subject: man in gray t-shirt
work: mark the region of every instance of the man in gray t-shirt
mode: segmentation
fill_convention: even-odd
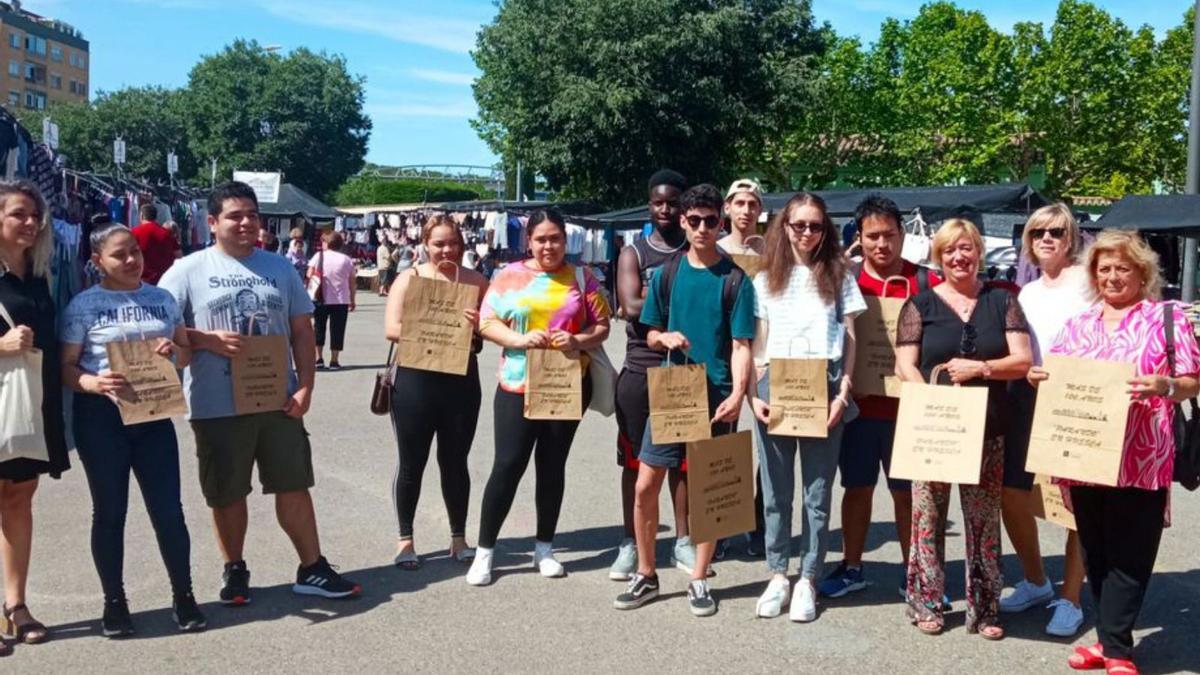
[[[357,596],[362,588],[339,575],[320,553],[315,513],[309,490],[314,484],[310,445],[302,420],[310,405],[315,375],[315,339],[311,317],[314,308],[298,275],[286,259],[255,247],[261,227],[257,200],[251,187],[234,181],[215,188],[208,202],[208,221],[216,244],[179,261],[163,275],[158,286],[174,295],[183,316],[195,354],[183,377],[197,449],[201,487],[213,515],[220,547],[226,561],[220,598],[228,606],[250,602],[249,570],[242,556],[247,524],[246,496],[252,492],[251,477],[256,465],[264,494],[274,494],[279,523],[294,544],[300,561],[293,592],[330,598]],[[230,359],[242,348],[242,337],[251,335],[285,335],[290,346],[287,400],[284,410],[240,415],[235,411]]]

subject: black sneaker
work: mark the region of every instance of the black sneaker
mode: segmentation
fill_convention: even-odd
[[[361,586],[341,576],[331,564],[322,556],[314,563],[307,567],[299,567],[297,574],[297,580],[292,589],[294,593],[305,595],[311,595],[329,598],[343,598],[360,595],[361,591]]]
[[[635,573],[628,585],[626,591],[618,596],[614,602],[614,607],[621,610],[636,609],[659,596],[659,585],[657,575],[647,576],[640,573]]]
[[[315,368],[318,370],[323,370],[327,367],[323,359],[317,359],[315,362]]]
[[[204,630],[207,625],[205,617],[201,612],[192,593],[181,595],[175,595],[173,602],[173,617],[180,631],[185,632],[196,632]]]
[[[689,584],[687,593],[691,612],[694,616],[701,617],[709,616],[715,613],[717,608],[715,600],[712,597],[706,580],[692,580]]]
[[[328,366],[328,370],[333,371],[337,371],[341,370],[342,366],[337,362],[331,362]]]
[[[106,601],[101,622],[102,634],[109,638],[121,638],[131,636],[135,632],[126,600],[120,599],[116,600]]]
[[[244,560],[231,563],[226,563],[222,577],[223,585],[219,595],[221,603],[228,606],[242,606],[251,603],[250,582],[250,573]]]

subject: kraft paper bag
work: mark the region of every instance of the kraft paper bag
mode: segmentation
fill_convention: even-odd
[[[769,406],[770,414],[768,432],[773,435],[814,438],[826,438],[828,434],[828,361],[824,359],[809,359],[787,358],[770,360],[768,375],[769,379]]]
[[[409,279],[403,298],[401,332],[396,364],[409,368],[460,375],[467,374],[474,326],[463,316],[463,310],[477,306],[478,288],[473,285],[414,276]]]
[[[240,415],[283,410],[288,397],[287,389],[290,345],[286,336],[280,335],[250,336],[242,335],[240,351],[230,359],[234,405],[236,414]]]
[[[1044,358],[1044,366],[1050,378],[1039,384],[1025,471],[1115,487],[1119,475],[1123,456],[1124,438],[1130,403],[1127,381],[1135,375],[1135,364],[1053,355]]]
[[[583,415],[582,364],[578,353],[571,353],[550,349],[528,349],[526,353],[526,384],[524,398],[524,418],[534,420],[581,420]]]
[[[988,389],[984,387],[939,386],[932,384],[902,382],[899,409],[894,440],[890,477],[924,481],[978,485],[980,477],[988,397]],[[939,368],[935,368],[931,381],[935,381]]]
[[[852,393],[857,396],[883,396],[893,398],[899,397],[900,381],[895,375],[895,343],[899,314],[907,298],[903,297],[883,297],[864,295],[867,309],[855,319],[855,365],[852,377]],[[902,282],[906,296],[909,288],[907,280],[902,277],[892,277],[884,281],[885,291]]]
[[[755,530],[754,485],[754,463],[750,430],[714,437],[709,440],[687,443],[689,526],[693,542],[709,542]]]
[[[1058,485],[1052,484],[1049,477],[1040,474],[1035,476],[1035,480],[1031,492],[1033,510],[1036,517],[1072,530],[1076,529],[1075,520],[1073,514],[1066,506],[1062,493],[1063,487]]]
[[[702,363],[651,368],[647,369],[650,412],[649,419],[652,443],[659,445],[707,440],[712,438],[709,412],[706,369]]]
[[[741,268],[749,279],[753,279],[758,272],[765,268],[766,260],[764,256],[749,254],[729,254],[736,265]]]
[[[149,422],[187,413],[187,407],[182,386],[176,367],[170,359],[154,352],[158,340],[110,341],[106,346],[111,371],[123,375],[129,385],[116,395],[116,403],[123,423],[127,426]]]

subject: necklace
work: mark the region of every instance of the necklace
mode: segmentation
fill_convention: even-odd
[[[969,318],[977,302],[977,298],[967,297],[958,291],[951,288],[947,287],[943,296],[952,309],[958,313],[964,321]]]

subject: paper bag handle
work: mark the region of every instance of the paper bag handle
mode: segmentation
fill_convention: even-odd
[[[804,335],[795,335],[788,341],[788,350],[789,358],[792,358],[793,351],[792,347],[796,340],[803,340],[808,346],[807,351],[812,353],[812,344],[808,337]]]
[[[743,248],[750,248],[753,250],[749,245],[751,241],[756,240],[762,241],[765,246],[765,238],[760,235],[756,234],[745,238],[743,241]]]
[[[911,297],[911,287],[906,277],[896,275],[888,277],[883,280],[882,297],[887,297],[887,292],[891,285],[896,283],[903,284],[905,292],[904,298],[906,299]]]
[[[670,367],[676,365],[671,362],[670,357],[674,350],[668,349],[662,367]],[[684,354],[685,364],[690,360],[693,364],[697,363],[690,357],[690,355],[685,349],[682,353]]]
[[[947,364],[940,364],[932,368],[930,375],[929,383],[932,385],[937,385],[938,376],[945,370]],[[955,383],[951,386],[961,386],[961,383]]]

